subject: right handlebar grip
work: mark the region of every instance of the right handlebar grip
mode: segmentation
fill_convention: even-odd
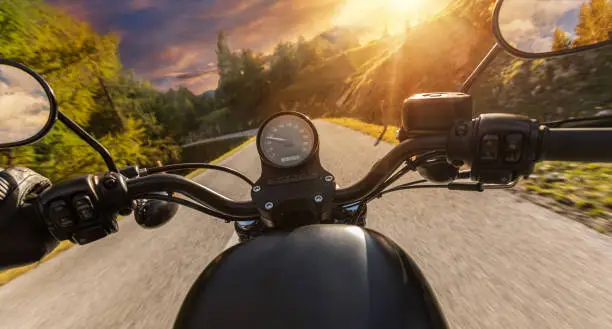
[[[542,144],[540,157],[539,161],[564,161],[587,162],[612,162],[612,128],[552,128],[543,131]]]

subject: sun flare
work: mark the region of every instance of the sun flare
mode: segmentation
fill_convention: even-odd
[[[407,25],[412,25],[420,19],[422,13],[422,9],[426,8],[426,0],[348,0],[335,17],[333,23],[339,26],[355,26],[367,28],[373,33],[380,33],[385,31],[392,34],[403,33]]]
[[[382,1],[382,3],[387,2],[386,6],[387,5],[389,9],[396,10],[403,13],[409,13],[416,7],[420,6],[422,2],[422,0],[385,0],[387,1]]]

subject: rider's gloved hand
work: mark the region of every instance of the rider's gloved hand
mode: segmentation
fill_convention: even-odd
[[[35,204],[31,203],[41,192],[51,186],[51,182],[46,178],[27,168],[19,167],[4,169],[0,168],[0,270],[24,265],[38,261],[57,246],[58,241],[54,239],[39,216]]]

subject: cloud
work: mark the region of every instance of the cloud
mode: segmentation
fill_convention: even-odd
[[[578,21],[578,15],[580,7],[584,2],[584,0],[505,0],[500,13],[499,21],[502,35],[506,41],[518,49],[527,52],[546,52],[551,50],[553,35],[555,28],[559,27],[566,31],[573,31]]]
[[[0,69],[0,110],[0,143],[7,143],[25,140],[37,134],[45,125],[49,119],[50,111],[50,105],[49,100],[41,85],[33,77],[21,70],[10,66],[2,66]]]
[[[150,8],[155,6],[155,0],[130,0],[129,3],[130,3],[130,7],[134,10],[138,10]]]
[[[269,51],[278,41],[292,39],[302,34],[308,37],[332,26],[332,18],[345,0],[168,0],[54,0],[53,3],[79,19],[89,22],[99,33],[116,32],[122,37],[120,51],[122,61],[126,67],[134,70],[138,75],[150,80],[159,88],[168,88],[187,83],[196,90],[215,87],[217,78],[206,70],[216,61],[215,49],[217,32],[226,29],[232,48],[251,48],[258,51]],[[178,79],[176,72],[197,72],[189,79]],[[201,76],[198,72],[208,72]]]

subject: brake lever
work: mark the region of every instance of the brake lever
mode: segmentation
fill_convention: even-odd
[[[484,190],[495,189],[506,189],[511,188],[517,185],[518,180],[516,180],[506,184],[487,184],[478,182],[474,183],[448,183],[448,190],[474,191],[483,192]],[[464,178],[470,178],[470,171],[461,171],[458,177],[459,179]]]
[[[483,188],[486,189],[506,189],[511,188],[517,185],[518,181],[519,180],[516,180],[506,184],[483,184]]]

